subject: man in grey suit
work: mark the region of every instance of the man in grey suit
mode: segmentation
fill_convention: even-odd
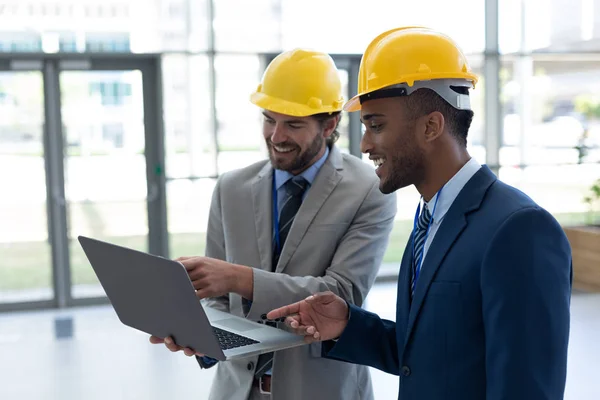
[[[298,301],[315,292],[329,290],[360,307],[374,281],[385,251],[396,212],[396,197],[382,195],[378,188],[379,181],[372,168],[358,158],[341,153],[335,145],[343,98],[339,73],[328,54],[297,49],[279,54],[267,68],[261,83],[251,98],[252,102],[263,109],[263,131],[270,159],[221,175],[214,190],[208,223],[206,257],[183,257],[179,259],[187,269],[198,295],[205,304],[259,322],[269,310]],[[217,400],[256,399],[373,399],[373,394],[368,367],[322,359],[320,344],[313,344],[237,361],[219,362],[210,397]],[[211,368],[217,361],[178,346],[168,337],[164,342],[171,351],[183,350],[187,356],[196,355],[202,368]],[[162,339],[151,337],[152,343],[163,343]]]

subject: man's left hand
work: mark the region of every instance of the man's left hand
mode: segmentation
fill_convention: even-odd
[[[221,260],[205,257],[196,256],[198,257],[181,257],[175,260],[182,263],[186,269],[199,298],[209,298],[222,296],[232,292],[242,295],[246,294],[252,287],[252,269],[244,266],[232,264]]]

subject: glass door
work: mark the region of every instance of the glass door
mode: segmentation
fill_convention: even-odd
[[[52,260],[48,229],[47,206],[47,189],[45,168],[44,129],[44,107],[43,78],[41,70],[27,71],[0,71],[0,304],[47,301],[51,300],[54,296],[52,281]]]
[[[160,74],[160,58],[156,56],[117,58],[97,56],[91,59],[61,60],[58,66],[58,78],[61,128],[63,147],[64,182],[66,210],[65,240],[69,245],[64,249],[69,266],[67,299],[70,304],[82,304],[106,300],[105,294],[77,239],[79,234],[142,251],[168,257],[164,168],[164,153]]]
[[[60,71],[61,111],[63,128],[65,193],[67,208],[72,294],[73,298],[105,296],[76,236],[83,235],[148,252],[148,187],[146,177],[145,138],[142,72],[137,70],[93,71]]]
[[[165,184],[161,70],[161,60],[159,55],[136,55],[34,54],[14,56],[0,55],[0,310],[30,309],[40,307],[63,307],[107,302],[107,298],[76,238],[83,235],[163,256],[168,258]]]

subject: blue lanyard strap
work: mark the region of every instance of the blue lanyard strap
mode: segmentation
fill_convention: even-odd
[[[275,241],[275,247],[276,245],[275,251],[280,254],[280,242],[279,221],[278,204],[277,191],[275,183],[275,173],[273,173],[272,193],[273,215],[273,230]]]
[[[420,216],[421,206],[421,200],[418,206],[416,212],[414,220],[412,243],[412,248],[413,262],[416,262],[415,275],[414,279],[415,285],[419,276],[425,252],[425,246],[431,226],[434,220],[434,217],[437,205],[442,192],[443,186],[437,194],[432,213],[429,223],[428,223],[426,232],[423,243],[423,250],[418,260],[415,260],[415,238],[419,216]]]

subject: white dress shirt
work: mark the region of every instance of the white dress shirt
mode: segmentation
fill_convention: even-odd
[[[466,184],[479,170],[481,166],[473,157],[443,186],[435,211],[435,215],[431,214],[433,219],[425,244],[424,245],[422,266],[425,260],[428,250],[445,215],[462,189]],[[430,201],[425,203],[432,214],[436,200],[441,192],[438,192]],[[422,206],[421,213],[423,208]]]

